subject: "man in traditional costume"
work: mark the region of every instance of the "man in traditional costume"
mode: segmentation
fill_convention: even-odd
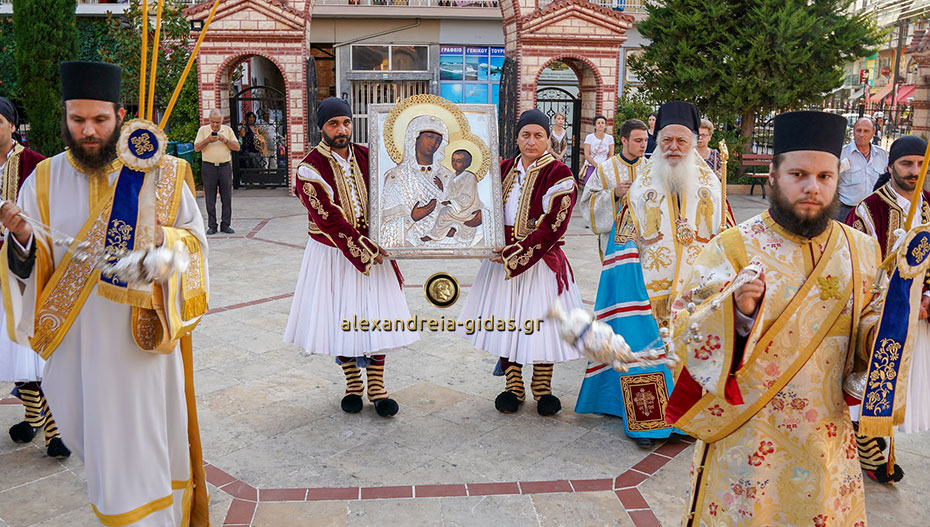
[[[635,177],[627,195],[628,204],[622,207],[604,245],[606,251],[595,303],[595,316],[625,338],[635,351],[662,347],[657,328],[668,326],[671,300],[684,282],[698,253],[711,238],[733,222],[722,196],[720,181],[696,152],[700,116],[696,107],[686,102],[668,102],[660,108],[657,121],[658,147],[652,157],[636,170],[627,169]],[[625,433],[644,449],[653,446],[655,440],[671,437],[675,430],[665,420],[665,409],[673,384],[672,372],[664,365],[632,368],[623,374],[604,364],[590,363],[587,369],[575,409],[576,413],[615,414],[623,419]]]
[[[910,225],[904,226],[915,190],[919,173],[928,144],[924,139],[914,136],[902,136],[892,144],[889,153],[888,167],[889,181],[862,201],[847,217],[846,222],[854,228],[871,236],[877,240],[884,259],[898,239],[895,233],[898,229],[909,231],[913,226],[930,223],[930,192],[923,190],[918,198],[919,214],[915,214]],[[898,430],[908,433],[920,432],[930,428],[930,325],[927,321],[927,311],[930,307],[930,274],[924,278],[924,292],[911,361],[904,423]],[[895,464],[889,474],[888,465],[883,452],[886,445],[884,439],[857,435],[861,466],[868,476],[874,480],[884,483],[900,481],[905,473]],[[859,410],[858,405],[850,409],[853,420],[858,420]]]
[[[524,322],[544,319],[551,304],[558,301],[566,312],[581,307],[581,301],[568,260],[561,248],[575,201],[576,190],[570,169],[547,153],[550,126],[548,116],[536,109],[522,113],[517,125],[517,140],[520,156],[501,162],[506,246],[493,250],[498,256],[483,261],[459,318],[457,334],[470,340],[474,346],[500,357],[495,373],[506,375],[506,388],[495,400],[496,409],[505,413],[516,412],[525,397],[522,369],[524,364],[533,364],[532,392],[540,415],[553,415],[561,410],[561,402],[551,391],[553,364],[580,358],[579,352],[560,339],[556,324],[543,323],[532,331],[521,331]],[[467,336],[462,324],[474,320],[476,331]],[[515,321],[516,329],[506,327],[509,320]]]
[[[8,326],[21,344],[29,343],[46,361],[43,386],[65,442],[84,463],[88,490],[94,512],[103,525],[155,526],[208,525],[206,489],[194,401],[190,333],[207,307],[206,243],[203,222],[194,196],[191,169],[184,160],[163,155],[156,166],[144,172],[132,169],[116,156],[124,112],[119,103],[121,69],[113,65],[90,62],[65,62],[60,65],[64,111],[62,129],[67,151],[41,162],[20,190],[16,206],[5,202],[0,209],[0,219],[8,230],[1,264]],[[127,284],[102,272],[89,260],[74,256],[77,242],[96,252],[183,245],[190,252],[190,267],[165,281],[151,284]],[[159,146],[149,141],[158,135],[147,130],[138,138],[157,151]],[[48,227],[37,230],[19,215],[20,211]],[[76,239],[69,248],[64,237]],[[120,148],[132,148],[128,140]]]
[[[44,429],[47,454],[51,457],[67,457],[71,453],[64,445],[41,388],[41,380],[45,362],[37,353],[11,340],[7,331],[1,331],[0,336],[0,382],[15,382],[14,394],[22,401],[25,412],[24,420],[8,429],[11,439],[17,443],[27,443],[32,441],[38,429]],[[2,200],[15,203],[21,186],[44,156],[25,147],[13,139],[18,123],[18,113],[12,102],[0,96],[0,180]],[[0,319],[6,320],[5,308],[0,304]]]
[[[881,258],[877,242],[868,236],[833,220],[838,207],[837,184],[846,121],[840,115],[804,111],[779,114],[774,121],[774,156],[770,170],[769,210],[717,236],[701,251],[674,304],[672,339],[683,362],[666,414],[669,422],[701,440],[696,443],[692,470],[693,482],[683,526],[750,526],[795,525],[864,527],[866,520],[864,492],[855,439],[842,388],[844,376],[864,364],[853,359],[867,359],[878,314],[874,308],[873,285]],[[758,276],[746,269],[752,261],[762,268]]]
[[[621,152],[611,157],[605,162],[598,165],[596,172],[586,183],[580,199],[580,206],[588,218],[592,231],[599,236],[599,251],[602,262],[614,222],[624,203],[624,198],[636,176],[637,171],[642,164],[648,141],[648,126],[638,119],[629,119],[622,123],[620,129]]]
[[[432,115],[420,115],[411,120],[405,133],[405,150],[400,164],[386,172],[381,193],[383,216],[381,231],[382,243],[389,246],[423,246],[428,240],[428,235],[436,222],[436,218],[441,202],[445,200],[445,190],[453,176],[452,172],[440,164],[444,156],[445,147],[449,141],[448,126],[439,118]],[[440,243],[447,238],[441,238]]]
[[[346,380],[346,393],[340,405],[345,412],[356,413],[362,411],[365,388],[360,369],[367,370],[367,395],[379,416],[388,417],[397,414],[398,404],[389,397],[384,384],[385,353],[397,350],[418,340],[419,336],[405,327],[367,328],[367,322],[375,321],[393,324],[397,320],[409,320],[410,314],[402,288],[402,276],[395,262],[387,258],[387,252],[368,238],[369,219],[368,195],[369,175],[368,148],[351,142],[352,113],[348,103],[332,96],[321,103],[317,114],[322,140],[298,167],[297,194],[309,213],[309,236],[284,337],[285,341],[301,347],[308,353],[333,356],[342,367]],[[365,327],[359,328],[356,321],[365,321]]]

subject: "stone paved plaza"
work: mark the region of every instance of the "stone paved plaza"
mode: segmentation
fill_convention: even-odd
[[[689,480],[691,443],[657,444],[653,451],[641,450],[623,435],[619,418],[576,415],[572,412],[584,372],[584,360],[555,366],[553,392],[562,399],[564,410],[553,418],[540,417],[531,401],[513,416],[496,412],[492,399],[503,389],[504,379],[491,376],[496,359],[449,334],[424,332],[420,341],[387,359],[386,385],[401,407],[397,417],[380,419],[369,403],[360,415],[345,415],[338,407],[345,386],[342,371],[331,358],[307,355],[281,341],[306,240],[306,215],[298,200],[283,190],[236,191],[234,198],[234,235],[210,238],[211,309],[194,334],[198,408],[211,497],[211,517],[213,526],[479,526],[676,526],[680,521]],[[88,503],[82,465],[75,459],[59,461],[46,457],[39,438],[26,447],[10,442],[5,430],[22,419],[22,409],[16,400],[0,398],[0,527],[98,525]],[[927,477],[930,473],[930,434],[897,437],[898,457],[908,476],[892,488],[865,481],[870,526],[926,526],[930,515]],[[402,260],[411,313],[424,317],[456,317],[463,301],[443,311],[426,302],[422,285],[431,274],[444,269],[458,278],[465,296],[480,264],[477,260]],[[591,309],[599,276],[597,241],[575,212],[565,249],[585,304]],[[730,196],[738,220],[744,220],[765,208],[760,197]],[[4,384],[0,393],[7,394],[12,385]]]

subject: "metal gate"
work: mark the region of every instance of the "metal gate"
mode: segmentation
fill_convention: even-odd
[[[573,173],[577,175],[580,169],[581,135],[581,99],[574,96],[565,89],[554,87],[548,87],[537,90],[537,107],[548,116],[551,120],[557,112],[563,113],[566,117],[565,129],[570,139],[567,154],[570,160],[570,167]]]
[[[233,152],[233,174],[235,187],[275,187],[288,185],[288,162],[289,148],[287,142],[287,110],[285,94],[275,88],[264,86],[252,86],[243,89],[230,98],[231,121],[234,131],[242,146],[239,152]],[[255,115],[255,121],[252,127],[252,140],[246,140],[242,135],[246,118]]]
[[[368,144],[368,105],[382,103],[393,104],[413,95],[429,94],[429,81],[351,81],[351,89],[350,104],[353,111],[353,141],[362,144]]]

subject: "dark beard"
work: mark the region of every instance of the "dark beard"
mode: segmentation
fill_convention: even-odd
[[[349,144],[349,136],[339,136],[331,137],[321,130],[321,136],[324,143],[332,149],[340,149],[346,148]]]
[[[782,194],[776,177],[775,184],[771,186],[768,196],[770,204],[769,212],[773,219],[782,227],[792,233],[805,238],[814,238],[825,231],[836,214],[840,204],[837,191],[834,195],[833,200],[814,217],[809,219],[801,218],[794,213],[793,206]]]
[[[75,160],[81,167],[89,172],[96,172],[101,170],[108,166],[117,156],[117,144],[121,130],[122,120],[117,118],[117,123],[113,131],[109,137],[103,139],[100,149],[94,153],[88,153],[83,148],[81,140],[77,140],[73,138],[64,121],[62,123],[62,138],[65,145],[70,151]]]

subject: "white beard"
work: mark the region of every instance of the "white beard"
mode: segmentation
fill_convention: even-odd
[[[674,194],[678,194],[686,185],[690,181],[697,181],[700,172],[697,163],[699,160],[696,153],[696,150],[692,148],[679,161],[677,165],[673,166],[663,152],[659,152],[659,154],[652,157],[652,167],[651,174],[658,179],[666,182],[670,191]]]

